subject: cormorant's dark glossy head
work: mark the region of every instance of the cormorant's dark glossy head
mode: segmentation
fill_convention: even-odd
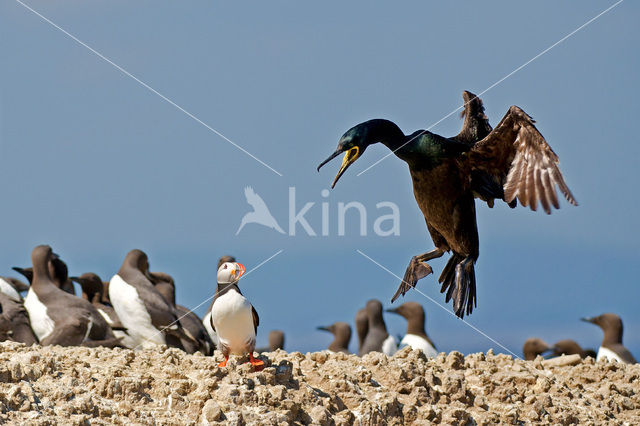
[[[348,130],[340,139],[336,151],[318,166],[318,171],[324,165],[342,153],[346,153],[338,173],[331,186],[333,188],[339,179],[349,166],[355,162],[364,152],[368,146],[378,142],[382,142],[394,152],[404,146],[404,142],[405,136],[396,124],[386,119],[373,119],[357,125]]]
[[[378,141],[371,137],[371,131],[375,126],[376,120],[370,120],[356,125],[343,134],[339,141],[336,151],[318,166],[318,170],[327,163],[342,153],[346,153],[340,168],[331,186],[333,188],[339,179],[349,166],[355,162],[363,153],[368,146]]]

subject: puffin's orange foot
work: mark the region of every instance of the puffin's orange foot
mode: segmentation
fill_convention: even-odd
[[[225,360],[219,363],[218,366],[219,367],[226,367],[227,365],[228,358],[225,358]]]
[[[259,371],[263,369],[265,364],[264,365],[264,361],[257,359],[253,357],[253,354],[250,354],[250,358],[249,361],[254,367],[256,371]]]

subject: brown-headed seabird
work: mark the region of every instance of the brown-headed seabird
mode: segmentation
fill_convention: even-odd
[[[174,309],[154,287],[149,271],[149,264],[147,255],[140,250],[134,249],[127,254],[119,271],[110,281],[109,290],[109,297],[117,314],[128,333],[136,342],[136,347],[149,348],[166,344],[165,335],[170,335],[180,338],[196,341],[182,326]]]
[[[607,313],[594,317],[582,318],[582,321],[589,322],[599,326],[605,334],[600,347],[598,351],[596,360],[599,361],[603,359],[611,360],[615,360],[622,363],[635,364],[636,360],[627,348],[623,346],[622,342],[623,330],[623,324],[621,319],[618,315],[611,313]]]
[[[33,280],[24,302],[25,307],[29,314],[32,328],[42,345],[82,346],[104,346],[111,347],[120,345],[120,340],[116,338],[111,329],[105,320],[90,302],[74,296],[58,288],[51,278],[49,265],[56,257],[48,245],[39,245],[32,250]]]
[[[530,361],[535,360],[538,355],[542,356],[543,354],[552,350],[550,346],[540,338],[530,338],[525,341],[523,347],[523,351],[524,359]]]
[[[69,277],[73,282],[77,282],[80,286],[82,290],[82,298],[92,303],[97,310],[103,317],[112,329],[115,336],[121,339],[122,346],[132,349],[137,345],[136,341],[127,333],[126,329],[119,318],[108,298],[108,294],[105,298],[106,285],[96,273],[85,273],[78,277]]]
[[[407,331],[405,335],[401,340],[399,348],[409,346],[413,349],[422,350],[427,357],[435,357],[439,354],[433,343],[426,333],[425,327],[426,317],[423,307],[418,302],[406,302],[396,308],[387,309],[387,312],[398,314],[406,319],[408,323],[407,327]]]
[[[359,354],[361,356],[373,351],[382,352],[391,357],[397,350],[397,344],[396,339],[387,332],[386,325],[383,318],[383,310],[381,302],[375,299],[368,301],[365,308],[367,313],[368,321],[368,331],[364,342]]]
[[[336,322],[329,326],[323,326],[317,327],[318,330],[327,331],[333,334],[334,338],[330,345],[328,347],[329,352],[338,352],[349,353],[348,348],[351,336],[352,331],[350,326],[345,322]]]
[[[284,349],[284,344],[285,338],[283,330],[270,330],[268,337],[269,346],[265,348],[259,348],[254,351],[259,353],[266,352],[273,352],[279,349]]]
[[[172,276],[163,272],[150,272],[155,287],[170,305],[174,307],[182,325],[196,340],[195,342],[187,339],[181,339],[177,342],[172,340],[172,336],[167,336],[167,343],[171,346],[179,347],[191,354],[200,351],[204,356],[212,355],[215,348],[206,329],[198,316],[186,307],[176,304],[175,287],[175,282]]]

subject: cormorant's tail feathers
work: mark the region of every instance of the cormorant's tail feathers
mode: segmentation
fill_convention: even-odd
[[[477,307],[476,286],[474,260],[469,257],[465,258],[457,254],[453,254],[444,269],[438,281],[442,284],[441,293],[446,291],[445,300],[446,303],[453,299],[453,308],[455,315],[462,319],[465,315],[470,315],[475,307]]]

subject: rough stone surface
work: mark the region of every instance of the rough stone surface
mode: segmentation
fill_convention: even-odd
[[[0,423],[40,425],[65,424],[155,424],[159,425],[180,424],[312,424],[325,425],[378,424],[489,424],[493,423],[598,424],[637,424],[640,418],[640,366],[600,363],[567,357],[557,362],[523,361],[492,353],[464,355],[455,352],[428,359],[420,352],[405,348],[390,358],[376,352],[362,358],[352,355],[320,353],[303,354],[279,351],[262,355],[266,368],[256,373],[245,358],[231,358],[226,369],[215,366],[222,360],[221,354],[211,357],[188,355],[178,350],[164,348],[134,352],[123,349],[42,347],[0,342]]]

